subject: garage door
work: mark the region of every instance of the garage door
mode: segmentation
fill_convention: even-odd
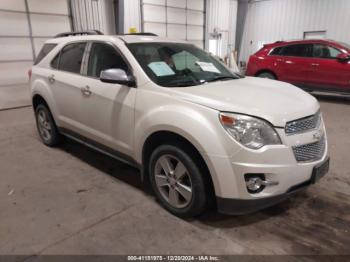
[[[160,36],[164,36],[177,39],[186,40],[193,43],[202,48],[204,47],[205,17],[205,0],[142,0],[142,27],[144,32],[153,32]]]
[[[60,32],[70,31],[70,27],[69,14],[66,0],[44,1],[46,0],[0,0],[0,86],[26,83],[28,79],[27,72],[33,63],[33,61],[40,50],[44,41],[56,34]]]

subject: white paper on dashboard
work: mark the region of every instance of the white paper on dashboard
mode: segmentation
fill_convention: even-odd
[[[163,76],[174,75],[175,73],[170,67],[169,65],[162,61],[158,61],[160,62],[153,62],[147,65],[157,76]]]
[[[208,72],[221,73],[215,66],[213,63],[207,62],[201,62],[197,61],[196,64],[204,71]]]

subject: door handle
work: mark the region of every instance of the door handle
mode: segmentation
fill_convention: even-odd
[[[319,64],[317,63],[312,63],[311,65],[315,67],[319,66]]]
[[[85,96],[89,96],[93,93],[90,91],[90,87],[88,86],[84,86],[86,87],[82,87],[81,90],[82,94]]]
[[[48,79],[50,83],[54,83],[55,82],[55,78],[53,74],[49,76]]]

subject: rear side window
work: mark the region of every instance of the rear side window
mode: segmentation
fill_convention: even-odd
[[[58,45],[56,44],[44,44],[44,45],[36,58],[34,62],[34,65],[38,64],[49,52],[51,52],[52,49]]]
[[[283,47],[284,48],[280,51],[280,55],[285,56],[304,57],[311,57],[312,55],[312,44],[298,44],[296,45],[291,45]]]
[[[85,49],[86,43],[74,43],[66,45],[63,49],[62,49],[58,59],[58,69],[60,70],[79,74],[81,68],[83,56]],[[55,61],[53,61],[57,58],[55,57],[51,64],[53,66]]]
[[[109,69],[115,68],[122,69],[127,72],[129,68],[119,53],[110,45],[103,43],[93,43],[90,54],[88,65],[87,75],[98,78],[100,77],[100,72],[104,70]]]
[[[276,47],[278,48],[274,48],[270,54],[271,55],[280,55],[283,48],[284,47]]]
[[[59,52],[51,62],[51,67],[57,69],[58,69],[58,66],[60,54]]]

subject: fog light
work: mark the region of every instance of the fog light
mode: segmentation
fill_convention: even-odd
[[[249,193],[253,194],[261,192],[265,187],[270,186],[275,186],[279,184],[279,182],[277,181],[267,180],[265,176],[265,174],[245,174],[245,176],[246,186]]]
[[[260,192],[264,189],[265,185],[264,184],[264,180],[259,176],[251,176],[247,178],[246,179],[246,185],[249,193],[256,193]]]

